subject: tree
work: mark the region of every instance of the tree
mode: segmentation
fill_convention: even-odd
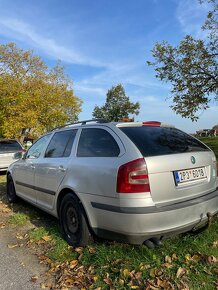
[[[218,64],[217,60],[218,56],[218,2],[215,0],[201,0],[198,2],[209,2],[212,6],[212,10],[208,12],[207,18],[202,28],[207,34],[206,40],[195,39],[193,36],[188,35],[180,42],[178,46],[174,47],[164,40],[162,43],[156,43],[152,51],[155,62],[148,61],[147,64],[153,66],[156,72],[156,77],[163,81],[171,82],[172,86],[172,90],[171,91],[174,103],[171,107],[175,112],[183,117],[191,118],[192,121],[196,121],[199,117],[197,115],[198,110],[206,110],[209,106],[211,98],[217,101],[218,99]]]
[[[218,123],[216,126],[215,124],[212,128],[212,130],[218,130]]]
[[[125,118],[129,118],[129,114],[134,114],[138,115],[139,113],[140,105],[138,102],[134,103],[130,102],[130,100],[128,96],[126,96],[125,91],[122,85],[118,84],[117,86],[113,86],[110,90],[108,90],[105,104],[101,107],[95,106],[93,113],[93,117],[98,118],[103,118],[108,120],[109,121],[118,121]]]
[[[34,56],[31,50],[25,51],[19,48],[13,43],[9,43],[4,45],[0,45],[0,135],[9,138],[20,138],[22,128],[33,128],[33,135],[37,136],[44,132],[49,130],[54,127],[63,125],[68,122],[72,122],[78,119],[78,115],[81,111],[81,100],[73,94],[72,83],[64,73],[64,69],[59,63],[53,68],[49,70],[40,57]]]

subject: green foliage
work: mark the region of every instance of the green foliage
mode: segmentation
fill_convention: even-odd
[[[139,113],[140,105],[138,102],[134,103],[130,102],[130,100],[128,96],[126,96],[125,91],[122,85],[118,84],[117,86],[113,86],[107,93],[106,102],[102,107],[95,106],[93,113],[93,117],[98,118],[103,118],[108,120],[109,121],[118,121],[125,118],[129,118],[129,114],[133,114],[138,115]]]
[[[31,230],[28,232],[29,238],[35,242],[36,242],[42,239],[43,237],[48,235],[48,232],[46,228],[45,230],[45,228],[41,226],[42,227],[35,228],[32,230]]]
[[[207,31],[207,40],[202,40],[196,39],[189,35],[188,35],[180,42],[178,46],[174,47],[164,40],[162,43],[156,43],[152,51],[155,62],[147,61],[148,65],[154,66],[156,73],[156,77],[163,81],[171,82],[172,86],[172,90],[171,91],[174,103],[171,107],[175,112],[183,117],[191,118],[192,121],[196,121],[198,118],[197,114],[198,110],[206,110],[209,106],[210,99],[218,100],[218,64],[217,60],[218,54],[218,23],[217,19],[218,9],[218,3],[214,0],[204,0],[212,4],[213,10],[209,11],[205,23],[202,28],[203,30]]]
[[[68,122],[72,122],[78,119],[78,115],[81,111],[81,100],[74,95],[71,82],[64,73],[64,69],[59,63],[53,68],[49,70],[45,63],[38,56],[34,56],[32,50],[25,51],[16,47],[15,43],[9,43],[4,45],[0,45],[0,131],[0,135],[10,138],[20,138],[22,128],[33,128],[33,133],[37,136],[46,131],[54,127],[62,125]]]
[[[218,124],[217,124],[213,126],[212,129],[214,130],[218,130]]]

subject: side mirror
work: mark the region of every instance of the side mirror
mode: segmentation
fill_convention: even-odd
[[[15,153],[14,154],[13,159],[17,160],[22,159],[24,159],[26,155],[26,150],[21,150],[23,151],[19,151]]]

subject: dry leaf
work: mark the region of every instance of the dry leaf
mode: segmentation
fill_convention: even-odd
[[[170,256],[166,256],[165,258],[165,262],[169,264],[173,263],[172,262],[172,258]]]
[[[218,240],[217,240],[213,242],[212,247],[218,247]]]
[[[218,260],[217,261],[216,257],[212,256],[208,256],[207,260],[209,264],[216,263]]]
[[[17,233],[16,236],[16,238],[20,240],[24,239],[24,238],[21,234]]]
[[[162,264],[163,267],[168,268],[172,268],[173,266],[174,265],[167,263]]]
[[[109,273],[106,273],[106,279],[105,277],[104,282],[108,285],[112,285],[112,281],[109,277]]]
[[[6,208],[2,209],[3,214],[4,213],[8,213],[12,211],[8,208]]]
[[[124,277],[128,277],[130,273],[128,269],[124,269],[123,272]]]
[[[0,228],[3,229],[7,226],[6,225],[4,222],[0,222]]]
[[[96,251],[97,250],[93,247],[89,247],[89,249],[88,247],[89,253],[94,254]]]
[[[187,271],[185,268],[179,267],[179,269],[177,271],[176,277],[179,278],[183,276]]]
[[[120,271],[120,269],[115,268],[111,268],[111,271],[115,273],[121,272]]]
[[[38,276],[35,275],[31,277],[31,281],[35,283],[37,281],[38,277]]]
[[[76,267],[78,263],[78,260],[72,260],[70,263],[70,269],[72,269]]]
[[[10,249],[14,248],[18,246],[18,244],[9,244],[7,245],[9,249]]]
[[[42,239],[46,242],[50,241],[51,239],[51,237],[47,235],[45,236],[43,236]]]
[[[78,247],[73,250],[79,253],[82,253],[83,251],[83,247]],[[72,247],[71,246],[71,248],[72,248]]]

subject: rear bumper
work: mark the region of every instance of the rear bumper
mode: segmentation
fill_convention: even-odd
[[[213,192],[202,197],[171,205],[158,207],[154,206],[146,207],[125,207],[113,206],[106,204],[102,204],[95,202],[91,203],[95,214],[97,227],[92,228],[98,236],[109,239],[115,239],[119,241],[135,244],[141,244],[146,240],[153,237],[162,238],[191,230],[195,227],[202,227],[207,221],[207,212],[214,216],[218,211],[218,190]]]

